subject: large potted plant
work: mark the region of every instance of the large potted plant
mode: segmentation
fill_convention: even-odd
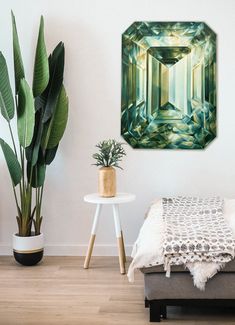
[[[114,197],[116,194],[116,171],[114,167],[122,169],[119,164],[124,156],[126,155],[125,151],[123,148],[122,143],[118,142],[113,139],[103,140],[96,145],[99,151],[92,156],[96,161],[95,165],[99,167],[98,188],[98,192],[100,196],[105,197]]]
[[[0,144],[4,155],[11,179],[12,187],[17,210],[17,216],[18,232],[13,235],[13,250],[16,261],[24,265],[34,265],[42,259],[43,253],[43,236],[41,232],[42,214],[41,216],[43,192],[46,170],[55,157],[59,143],[65,131],[68,117],[68,98],[63,84],[64,62],[64,45],[60,41],[48,59],[44,38],[44,21],[41,17],[35,57],[32,89],[26,81],[14,14],[12,13],[13,47],[15,88],[14,96],[11,88],[6,60],[0,51],[0,110],[9,127],[12,144],[8,145],[1,137]],[[16,111],[17,124],[17,136],[14,136],[11,123]]]

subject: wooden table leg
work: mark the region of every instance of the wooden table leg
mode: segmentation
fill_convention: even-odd
[[[113,211],[115,227],[116,234],[118,246],[119,255],[119,259],[120,271],[121,274],[125,274],[126,273],[125,268],[124,258],[123,251],[124,253],[123,246],[123,241],[121,232],[121,228],[119,214],[118,206],[119,205],[115,204],[113,206]]]
[[[85,260],[84,264],[84,268],[87,269],[89,268],[89,265],[93,249],[96,236],[97,229],[98,225],[99,218],[101,211],[102,206],[101,204],[97,204],[96,210],[93,223],[90,240],[89,243]]]
[[[119,258],[120,272],[121,274],[125,274],[126,273],[125,268],[124,258],[123,254],[122,243],[122,238],[120,237],[118,238],[117,239],[118,244]]]
[[[123,231],[121,230],[122,245],[123,257],[124,263],[126,263],[126,257],[125,248],[123,235]]]

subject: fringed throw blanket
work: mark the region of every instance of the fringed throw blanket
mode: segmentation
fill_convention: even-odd
[[[235,242],[232,231],[227,224],[223,215],[224,200],[218,197],[207,198],[187,197],[178,197],[174,198],[162,198],[163,212],[163,218],[165,226],[163,246],[164,262],[168,277],[170,274],[170,266],[183,264],[192,269],[196,262],[212,262],[219,266],[215,270],[215,274],[227,262],[231,261],[234,257]]]

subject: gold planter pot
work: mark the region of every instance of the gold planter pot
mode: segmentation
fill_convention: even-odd
[[[105,197],[114,197],[116,194],[116,170],[112,167],[103,167],[99,169],[98,186],[98,191],[100,196]]]

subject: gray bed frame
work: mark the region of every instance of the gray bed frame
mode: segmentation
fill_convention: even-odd
[[[156,272],[156,268],[153,268],[153,273],[150,268],[140,270],[144,273],[145,293],[145,307],[149,307],[150,313],[150,322],[158,322],[167,317],[167,306],[182,306],[186,305],[199,306],[215,306],[213,307],[222,306],[235,307],[235,264],[233,260],[232,262],[228,263],[228,267],[221,271],[207,282],[205,291],[200,290],[194,286],[192,277],[188,271],[171,271],[171,278],[166,278],[165,273],[161,270]]]

